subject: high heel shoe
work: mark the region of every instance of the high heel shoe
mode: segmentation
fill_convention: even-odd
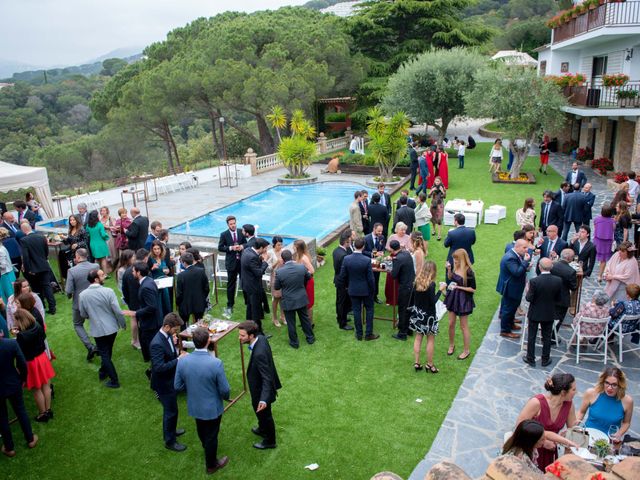
[[[276,327],[280,328],[281,326],[280,322],[276,319],[272,319],[273,325]]]
[[[35,421],[41,423],[46,423],[49,421],[49,417],[47,413],[48,412],[44,412],[35,417]]]
[[[418,363],[414,363],[414,368],[416,372],[418,372],[422,370],[423,369],[422,365]]]
[[[54,418],[54,414],[52,410],[50,409],[49,409],[44,413],[46,413],[49,419],[53,419]]]

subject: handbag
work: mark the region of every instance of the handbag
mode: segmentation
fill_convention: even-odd
[[[584,427],[585,426],[577,425],[566,431],[565,436],[566,439],[571,441],[578,445],[578,448],[588,448],[589,444],[589,434]]]

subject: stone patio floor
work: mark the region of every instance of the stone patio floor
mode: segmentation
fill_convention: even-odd
[[[504,433],[514,429],[517,416],[528,399],[535,394],[544,392],[543,385],[549,375],[560,372],[571,373],[576,377],[578,392],[574,401],[575,409],[580,407],[583,392],[594,384],[603,367],[602,359],[591,357],[581,358],[580,364],[576,365],[575,349],[567,352],[566,343],[571,335],[571,328],[562,328],[560,334],[565,341],[552,348],[552,365],[547,368],[538,367],[534,369],[523,363],[519,342],[499,337],[499,321],[497,310],[492,322],[445,419],[429,451],[410,476],[410,480],[422,480],[429,469],[435,464],[444,460],[452,461],[462,468],[473,478],[482,476],[489,464],[500,453]],[[625,354],[623,364],[617,362],[617,342],[613,352],[609,351],[607,364],[622,367],[627,377],[628,393],[636,400],[630,433],[640,434],[640,351]],[[603,201],[609,201],[613,195],[607,188],[605,179],[587,171],[588,180],[593,186],[597,199],[594,205],[594,218],[599,212]],[[552,157],[550,163],[563,177],[570,168],[571,161],[567,156],[557,155]],[[597,287],[594,274],[583,282],[582,301],[588,301]]]

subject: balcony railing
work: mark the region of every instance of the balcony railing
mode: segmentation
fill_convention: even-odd
[[[561,25],[553,29],[553,44],[558,43],[593,30],[607,26],[625,26],[640,25],[640,1],[636,0],[627,0],[626,2],[618,3],[605,3],[576,17],[568,22]]]
[[[607,87],[600,82],[593,83],[589,82],[579,86],[564,87],[564,95],[569,99],[569,103],[575,106],[591,108],[640,108],[640,81],[632,81],[623,86]]]

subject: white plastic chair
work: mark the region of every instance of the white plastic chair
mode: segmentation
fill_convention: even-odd
[[[470,213],[472,214],[466,214],[465,217],[465,226],[470,228],[474,228],[476,227],[478,223],[477,218],[477,214]]]
[[[592,353],[584,353],[581,355],[586,356],[588,355],[597,357],[602,355],[605,366],[607,362],[607,340],[609,333],[608,324],[610,320],[610,317],[600,319],[588,317],[581,317],[575,325],[571,325],[573,332],[571,339],[567,346],[567,351],[568,351],[573,341],[577,338],[576,353],[576,364],[579,364],[581,343],[581,339],[598,339],[598,341],[594,347],[595,351]],[[583,332],[583,326],[587,325],[595,326],[600,325],[604,326],[604,328],[600,334],[594,335],[587,334]],[[602,352],[597,352],[601,343],[604,343],[604,348]]]
[[[617,337],[618,341],[618,352],[619,362],[622,363],[623,359],[623,354],[640,350],[640,345],[626,349],[623,349],[624,336],[630,336],[634,334],[640,334],[640,315],[623,315],[610,332],[611,335]],[[623,333],[622,330],[622,326],[623,322],[636,322],[636,327],[634,331]]]
[[[449,226],[453,226],[454,224],[454,216],[456,212],[452,213],[446,210],[444,212],[444,217],[443,219],[444,225]]]
[[[500,211],[496,209],[494,209],[488,208],[490,209],[485,209],[484,218],[484,223],[487,224],[498,224],[500,219]]]
[[[505,206],[499,205],[492,205],[488,208],[491,210],[497,210],[499,213],[499,219],[505,219],[507,214],[507,209]]]

